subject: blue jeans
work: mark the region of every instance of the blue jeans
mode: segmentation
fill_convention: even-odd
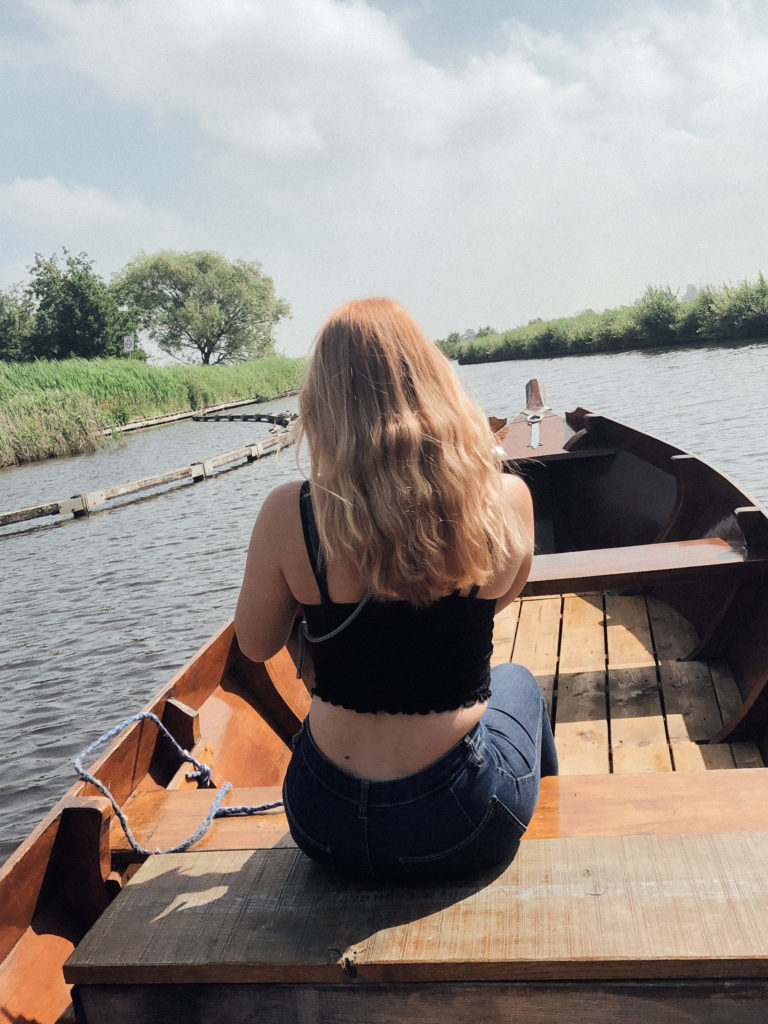
[[[286,815],[294,842],[312,859],[335,871],[382,880],[410,880],[430,882],[486,869],[512,859],[535,808],[541,775],[557,774],[557,757],[544,699],[533,675],[520,665],[504,664],[491,670],[492,697],[480,721],[459,743],[427,768],[407,777],[386,782],[367,781],[353,776],[330,761],[315,744],[307,720],[296,738],[283,789]]]

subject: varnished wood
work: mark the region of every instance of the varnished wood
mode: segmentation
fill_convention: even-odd
[[[531,573],[524,589],[525,595],[541,595],[554,593],[616,590],[678,579],[691,580],[701,577],[717,578],[734,574],[745,576],[765,571],[766,559],[761,555],[751,556],[738,546],[718,537],[702,539],[535,555]]]
[[[524,839],[587,837],[591,835],[617,835],[712,832],[758,830],[765,826],[768,795],[768,769],[760,768],[752,771],[714,770],[705,773],[680,772],[651,775],[564,775],[542,779],[539,802]],[[194,830],[207,812],[214,794],[210,791],[193,790],[177,792],[158,791],[137,794],[126,807],[132,831],[143,845],[168,848]],[[294,846],[282,808],[253,817],[217,819],[194,850],[244,850]],[[275,801],[281,795],[278,787],[247,787],[235,789],[225,799],[225,805],[251,805]],[[110,836],[113,863],[119,867],[137,860],[117,822],[113,821]]]
[[[722,625],[725,639],[721,641],[726,650],[729,664],[738,684],[743,700],[741,707],[725,724],[715,741],[754,740],[761,744],[764,756],[768,749],[766,730],[768,726],[768,630],[764,627],[768,619],[768,588],[764,579],[744,587],[730,610],[729,619]]]
[[[542,779],[538,805],[525,835],[526,840],[646,834],[687,834],[765,829],[768,819],[766,809],[768,798],[768,769],[760,768],[749,771],[722,770],[632,775],[549,777]]]
[[[193,790],[167,791],[138,792],[124,807],[132,831],[139,844],[150,849],[170,849],[195,831],[206,815],[216,795],[215,790]],[[195,850],[215,849],[220,850],[267,849],[277,846],[293,846],[284,812],[281,807],[260,814],[246,817],[227,817],[216,819],[207,833],[195,846]],[[231,790],[224,798],[223,806],[256,806],[281,800],[281,786],[266,787],[242,787]],[[112,863],[118,867],[143,860],[131,847],[118,820],[113,819],[110,835]]]

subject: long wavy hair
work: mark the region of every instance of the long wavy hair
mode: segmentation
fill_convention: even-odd
[[[373,298],[348,303],[335,311],[320,329],[314,344],[308,374],[299,398],[301,436],[306,437],[310,451],[313,503],[322,546],[330,560],[357,569],[377,599],[404,599],[421,606],[462,587],[485,584],[528,543],[522,520],[502,497],[501,465],[486,418],[467,395],[449,361],[425,335],[401,306],[388,298]]]

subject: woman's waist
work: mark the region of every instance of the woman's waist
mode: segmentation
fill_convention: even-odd
[[[483,715],[487,704],[482,702],[450,710],[420,714],[392,713],[387,712],[363,713],[333,705],[314,696],[309,715],[312,738],[322,754],[346,773],[370,781],[390,781],[405,778],[430,766],[460,742],[474,727]]]

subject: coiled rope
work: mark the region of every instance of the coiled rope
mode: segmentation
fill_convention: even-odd
[[[215,818],[254,815],[282,806],[283,800],[252,806],[222,806],[223,799],[232,788],[231,782],[223,782],[205,817],[196,830],[175,846],[165,849],[148,849],[137,841],[130,828],[125,814],[108,788],[82,766],[82,762],[90,757],[96,749],[111,740],[129,726],[143,720],[152,721],[172,744],[182,761],[189,761],[196,769],[185,776],[189,780],[197,780],[201,788],[211,788],[211,768],[182,748],[156,715],[150,712],[141,712],[117,725],[87,747],[79,756],[72,759],[75,771],[79,778],[93,786],[108,799],[122,827],[131,848],[137,853],[144,856],[182,852],[190,848],[205,835]]]

